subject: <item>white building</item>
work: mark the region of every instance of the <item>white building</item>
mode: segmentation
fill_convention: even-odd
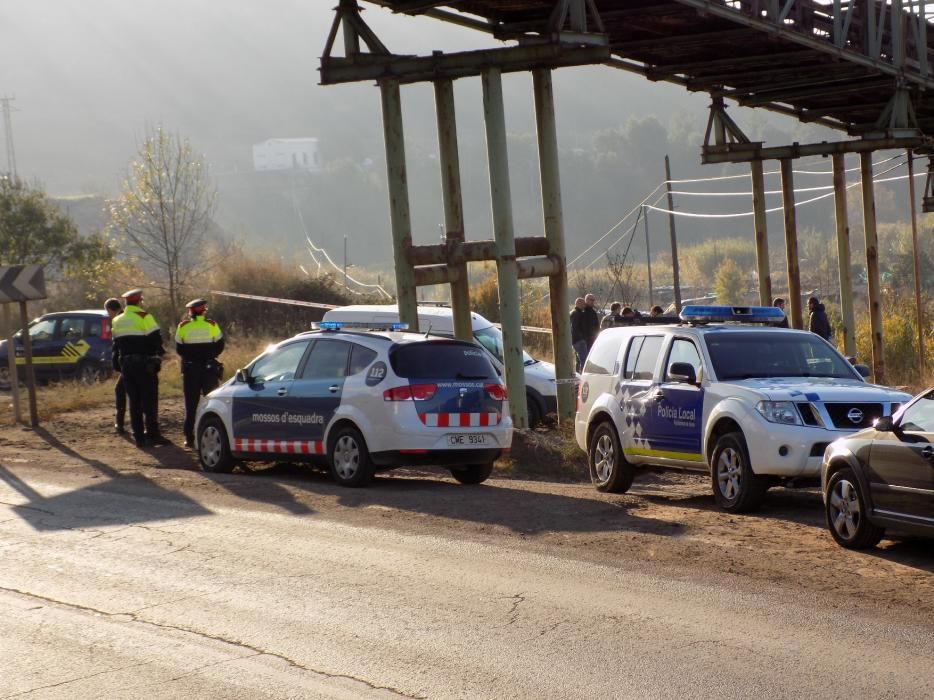
[[[309,172],[320,172],[321,163],[317,138],[274,138],[253,145],[253,162],[255,171],[277,171],[297,169]]]

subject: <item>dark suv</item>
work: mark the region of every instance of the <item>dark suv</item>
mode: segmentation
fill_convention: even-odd
[[[112,374],[112,347],[110,317],[103,310],[80,310],[44,314],[30,323],[28,327],[32,348],[34,370],[37,380],[45,382],[71,378],[76,378],[86,383],[93,383]],[[10,385],[10,375],[8,359],[8,341],[4,340],[0,342],[0,389],[7,389]],[[20,380],[25,378],[25,361],[21,330],[14,335],[16,363]]]
[[[934,409],[934,389],[929,389],[916,397],[893,416],[884,416],[878,419],[873,427],[833,442],[825,452],[822,468],[822,491],[830,533],[839,545],[853,549],[871,547],[879,542],[887,529],[934,537]]]

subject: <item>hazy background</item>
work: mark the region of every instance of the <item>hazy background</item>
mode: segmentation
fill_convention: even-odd
[[[0,95],[15,97],[13,127],[19,175],[42,184],[53,197],[96,196],[68,201],[84,230],[102,225],[101,203],[119,193],[121,180],[147,126],[160,125],[187,138],[208,160],[220,193],[217,221],[233,239],[302,262],[306,233],[339,260],[345,235],[354,263],[387,265],[391,253],[378,88],[370,84],[324,87],[318,85],[318,63],[333,16],[334,0],[0,0]],[[728,167],[700,165],[700,149],[707,118],[707,96],[605,67],[557,70],[555,80],[569,256],[574,257],[601,236],[663,179],[663,155],[671,154],[675,178],[722,175]],[[436,156],[437,142],[431,86],[421,85],[402,89],[415,242],[435,241],[443,218]],[[518,74],[505,77],[510,156],[517,236],[542,233],[530,75]],[[479,78],[455,83],[469,240],[492,237]],[[486,36],[431,20],[399,16],[365,4],[364,18],[394,53],[427,53],[434,49],[452,51],[501,45]],[[326,171],[313,177],[252,172],[252,144],[274,137],[318,137]],[[835,137],[831,133],[772,115],[733,108],[731,112],[751,137],[771,145]],[[686,243],[720,235],[750,235],[751,218],[714,221],[679,219],[679,234]],[[749,198],[678,198],[678,208],[702,211],[749,211]],[[798,224],[830,230],[832,199],[800,210]],[[667,217],[652,215],[653,248],[667,245]],[[774,251],[781,251],[781,218],[776,213],[769,224]],[[748,180],[692,188],[748,190]],[[800,163],[829,171],[829,160]],[[820,182],[799,179],[798,185],[830,184],[829,175]],[[766,187],[778,190],[778,177],[771,176]],[[880,199],[880,217],[886,216],[886,199]],[[632,254],[645,248],[639,235]],[[600,254],[603,244],[582,263]]]

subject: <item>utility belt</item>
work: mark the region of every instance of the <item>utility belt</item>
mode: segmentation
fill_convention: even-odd
[[[161,357],[157,355],[133,354],[128,354],[120,357],[121,370],[123,373],[132,372],[144,372],[152,374],[158,373],[161,368]]]
[[[184,359],[181,364],[183,373],[193,371],[202,370],[208,373],[215,372],[218,378],[222,376],[224,368],[222,363],[215,359],[208,360]]]

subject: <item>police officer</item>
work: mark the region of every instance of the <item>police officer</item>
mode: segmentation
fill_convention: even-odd
[[[161,357],[164,353],[160,329],[154,317],[140,307],[142,300],[142,289],[133,289],[121,295],[125,301],[123,313],[114,318],[112,324],[114,366],[120,369],[126,389],[132,432],[137,446],[169,444],[161,434],[158,423],[158,373],[161,366]]]
[[[115,412],[114,431],[119,435],[124,435],[126,432],[125,427],[125,420],[127,404],[127,396],[124,381],[117,362],[113,361],[114,369],[119,375],[114,385],[115,403]],[[106,300],[104,307],[112,322],[115,317],[121,314],[123,310],[123,306],[120,300],[116,298],[110,298]]]
[[[218,386],[222,367],[217,359],[224,349],[224,339],[222,331],[216,322],[204,316],[207,307],[205,299],[196,299],[187,303],[188,317],[179,324],[175,335],[176,349],[181,358],[185,407],[184,429],[185,447],[194,445],[194,423],[196,411],[200,397],[214,390]]]

